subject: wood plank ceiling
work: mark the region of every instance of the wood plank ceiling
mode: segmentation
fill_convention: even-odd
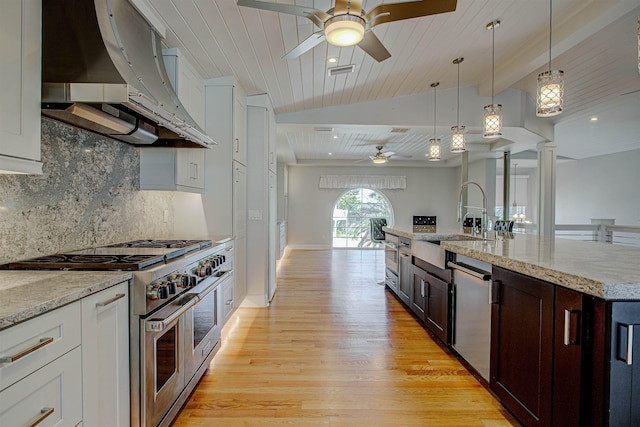
[[[233,75],[248,94],[268,93],[279,115],[428,93],[432,82],[439,81],[438,91],[455,90],[457,82],[456,68],[451,61],[460,55],[466,59],[461,66],[460,86],[474,88],[478,95],[486,97],[491,94],[491,32],[485,29],[486,24],[497,18],[503,22],[495,35],[495,94],[511,87],[535,94],[535,75],[547,67],[549,35],[549,2],[541,0],[459,0],[455,12],[388,23],[375,27],[374,32],[393,56],[379,64],[357,47],[339,48],[324,42],[294,60],[286,60],[281,57],[318,29],[307,18],[237,6],[235,0],[144,0],[166,25],[166,45],[180,49],[205,79]],[[555,0],[553,4],[553,67],[565,69],[567,95],[564,114],[556,118],[556,136],[564,138],[559,152],[576,158],[640,148],[640,97],[637,93],[622,97],[618,95],[640,89],[640,79],[637,68],[637,18],[640,13],[640,0]],[[319,123],[310,122],[280,135],[298,161],[334,162],[338,159],[354,162],[374,154],[379,141],[393,141],[385,149],[417,159],[425,153],[425,141],[434,135],[428,118],[404,135],[390,133],[394,123],[368,123],[366,127],[321,123],[341,132],[337,142],[328,134],[320,135],[312,129]],[[601,128],[616,132],[620,145],[604,149],[595,142],[602,133],[585,125],[585,118],[597,114],[607,115],[607,111],[624,111]],[[332,0],[275,0],[281,2],[316,8],[325,11],[333,7]],[[328,77],[327,67],[355,64],[355,73]],[[436,129],[446,145],[448,128],[454,122]],[[381,2],[377,0],[364,0],[363,9],[370,10]],[[473,140],[481,140],[476,129],[469,137]],[[480,125],[481,111],[472,126]],[[330,57],[337,58],[337,62],[328,64]]]

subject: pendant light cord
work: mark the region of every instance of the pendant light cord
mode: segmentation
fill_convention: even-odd
[[[436,138],[436,120],[437,102],[437,85],[435,85],[434,88],[434,131],[434,141]]]
[[[492,101],[492,105],[494,105],[494,78],[495,50],[495,30],[497,22],[498,21],[494,21],[493,23],[492,30]]]
[[[550,33],[549,40],[549,71],[550,73],[552,68],[551,66],[551,62],[552,56],[551,52],[552,46],[552,0],[550,0],[549,3],[550,7],[549,8],[549,35]]]
[[[457,66],[457,120],[456,124],[459,129],[459,108],[460,88],[460,61],[458,61]]]

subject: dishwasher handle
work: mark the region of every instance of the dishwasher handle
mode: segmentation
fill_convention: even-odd
[[[491,274],[477,271],[470,268],[466,266],[450,261],[447,264],[447,266],[455,270],[459,270],[483,281],[491,281]]]

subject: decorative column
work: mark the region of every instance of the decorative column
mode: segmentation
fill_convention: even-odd
[[[541,142],[537,144],[539,174],[538,179],[538,226],[537,231],[539,237],[555,238],[555,208],[556,186],[556,157],[557,145],[552,142]]]

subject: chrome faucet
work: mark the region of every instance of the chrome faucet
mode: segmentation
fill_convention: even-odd
[[[464,188],[471,184],[472,184],[478,187],[482,194],[482,207],[469,206],[465,206],[465,208],[470,209],[481,209],[482,215],[482,222],[480,227],[482,231],[483,238],[487,238],[488,233],[487,224],[487,201],[485,193],[481,186],[477,182],[471,181],[467,181],[462,183],[459,196],[457,223],[462,221],[462,197]],[[474,215],[473,222],[473,230],[475,236],[476,230],[475,217]]]

